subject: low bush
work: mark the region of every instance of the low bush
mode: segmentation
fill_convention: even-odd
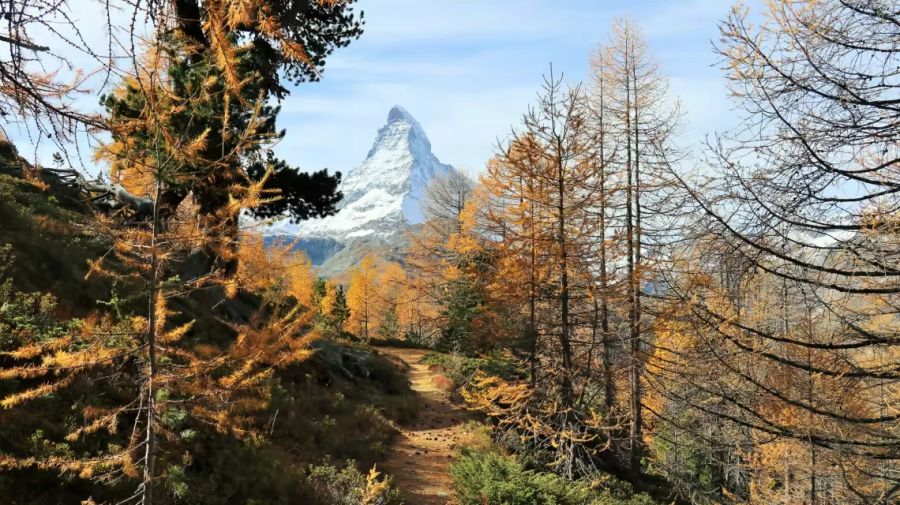
[[[460,458],[451,467],[454,490],[461,505],[580,505],[585,504],[590,491],[584,486],[576,485],[555,474],[543,473],[527,470],[512,457],[493,452],[477,452],[463,448]]]
[[[439,390],[448,392],[453,390],[455,386],[454,382],[446,376],[442,374],[436,374],[432,379],[432,381]]]
[[[485,423],[477,421],[468,421],[463,424],[460,437],[458,441],[458,447],[465,448],[470,451],[481,452],[496,450],[496,446],[492,438],[492,427]]]
[[[655,505],[655,501],[647,494],[631,494],[629,486],[622,486],[612,477],[597,483],[602,490],[583,481],[573,481],[552,473],[529,470],[514,458],[489,449],[475,450],[471,448],[462,448],[459,459],[451,465],[454,492],[460,505]]]
[[[524,376],[524,372],[520,370],[516,360],[504,352],[495,352],[479,358],[475,358],[458,355],[432,352],[423,357],[423,363],[441,371],[450,378],[457,387],[466,383],[474,376],[476,372],[481,371],[488,375],[493,375],[507,379],[520,378]]]
[[[424,349],[428,347],[419,341],[408,336],[401,338],[396,337],[378,338],[372,338],[368,340],[368,344],[375,346],[382,346],[403,348]]]
[[[384,477],[373,467],[367,474],[363,474],[352,461],[348,461],[344,468],[338,468],[330,464],[324,464],[310,467],[309,471],[308,482],[314,493],[316,499],[319,503],[331,505],[402,505],[403,501],[397,489],[393,487],[389,477]]]
[[[603,492],[590,500],[589,505],[656,505],[658,502],[654,500],[648,495],[643,493],[630,495],[631,496],[619,496],[611,492]]]

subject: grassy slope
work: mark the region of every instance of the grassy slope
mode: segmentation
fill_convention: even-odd
[[[314,358],[279,372],[273,403],[258,418],[272,428],[266,440],[242,441],[211,431],[197,434],[192,449],[192,458],[184,473],[170,480],[168,497],[180,496],[177,503],[216,504],[263,504],[314,503],[304,482],[305,467],[328,457],[337,462],[353,458],[365,469],[381,458],[396,430],[392,424],[410,419],[418,404],[404,377],[387,362],[361,349],[354,349],[331,342],[322,342]],[[84,282],[88,260],[103,254],[107,245],[89,234],[90,217],[76,194],[50,175],[40,176],[47,189],[22,178],[26,164],[8,143],[0,142],[0,245],[11,244],[14,260],[10,272],[17,290],[51,292],[61,301],[57,311],[60,318],[81,315],[97,307],[97,300],[109,299],[111,289],[101,281]],[[97,489],[90,481],[32,470],[0,472],[0,503],[78,503],[75,497],[94,493]],[[0,452],[21,450],[31,444],[30,437],[38,427],[48,431],[61,430],[66,413],[56,411],[72,399],[39,401],[37,408],[21,412],[0,412]],[[71,394],[96,394],[96,390],[87,382]],[[207,318],[198,317],[198,324],[211,324]],[[215,334],[220,328],[197,328]]]
[[[0,141],[0,244],[11,244],[14,256],[11,272],[16,287],[23,292],[38,291],[50,292],[65,302],[61,307],[74,311],[84,310],[108,295],[105,286],[98,282],[83,282],[88,259],[96,258],[104,251],[103,244],[82,231],[86,218],[85,209],[75,192],[65,187],[55,177],[43,175],[39,180],[48,186],[46,190],[23,178],[23,171],[31,167],[17,156],[11,143]]]

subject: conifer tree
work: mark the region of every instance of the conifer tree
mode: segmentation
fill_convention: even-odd
[[[596,461],[596,454],[609,448],[610,415],[598,415],[593,369],[597,309],[590,302],[596,281],[592,264],[598,249],[598,233],[596,180],[598,160],[593,115],[586,96],[580,85],[565,91],[561,80],[551,75],[546,81],[536,106],[524,115],[521,127],[491,162],[483,182],[491,197],[485,211],[490,226],[487,235],[497,242],[492,284],[496,299],[505,301],[522,323],[516,330],[529,334],[531,380],[526,384],[488,379],[469,391],[471,402],[497,418],[501,426],[529,440],[535,451],[546,452],[557,470],[568,476],[589,474]]]
[[[126,292],[129,305],[123,307],[121,300],[109,302],[115,310],[86,319],[84,323],[42,339],[19,338],[4,349],[9,358],[0,366],[0,380],[18,380],[15,390],[3,392],[2,405],[14,408],[90,379],[114,392],[95,401],[74,400],[70,411],[77,416],[69,432],[46,444],[59,448],[55,453],[3,456],[3,467],[48,469],[109,485],[134,482],[136,491],[121,502],[151,505],[159,500],[161,484],[179,473],[197,429],[209,427],[238,436],[254,435],[260,427],[254,425],[253,414],[266,406],[270,380],[277,367],[307,358],[309,341],[317,335],[309,330],[314,317],[309,303],[293,303],[283,294],[273,293],[252,304],[244,296],[248,290],[290,285],[301,302],[312,287],[301,289],[297,278],[277,277],[284,269],[252,269],[273,259],[262,247],[245,249],[253,258],[230,273],[194,266],[191,251],[203,249],[232,254],[224,259],[235,262],[241,251],[220,244],[234,244],[237,212],[265,204],[266,178],[231,180],[228,200],[218,212],[198,212],[185,206],[164,217],[162,196],[169,183],[187,176],[182,169],[188,162],[206,175],[234,163],[266,136],[267,126],[257,119],[263,102],[245,103],[251,112],[234,133],[233,150],[205,157],[209,130],[196,131],[189,112],[182,122],[172,119],[190,110],[202,117],[210,104],[229,102],[213,71],[193,94],[181,96],[171,71],[179,53],[166,47],[180,42],[160,35],[124,81],[119,95],[139,112],[131,117],[116,116],[108,125],[113,129],[112,141],[99,148],[100,159],[110,160],[116,173],[144,175],[149,198],[133,198],[135,205],[115,206],[133,196],[124,187],[81,182],[96,210],[95,234],[109,244],[109,252],[90,265],[89,277],[105,277]],[[123,145],[123,138],[140,139]]]
[[[592,183],[596,196],[596,202],[592,211],[597,218],[598,239],[596,256],[597,266],[596,281],[592,283],[590,297],[594,306],[594,322],[592,332],[595,336],[599,332],[602,349],[601,367],[603,376],[604,400],[607,412],[612,412],[616,403],[616,389],[613,356],[614,338],[612,324],[615,314],[613,303],[620,304],[622,300],[621,277],[613,266],[621,255],[622,242],[617,220],[621,212],[622,183],[619,176],[621,141],[615,130],[615,117],[611,102],[612,86],[608,69],[611,63],[612,53],[608,48],[600,46],[591,57],[592,87],[589,93],[588,102],[595,139],[595,171]]]
[[[750,23],[750,11],[737,7],[721,25],[723,69],[744,121],[740,129],[720,134],[710,146],[708,162],[717,176],[708,180],[681,178],[700,216],[693,225],[695,246],[683,253],[683,273],[671,285],[682,307],[672,326],[683,325],[673,338],[691,344],[656,363],[652,384],[667,405],[663,414],[718,419],[734,438],[712,437],[708,444],[718,455],[735,446],[744,478],[727,483],[730,494],[753,503],[889,503],[898,499],[896,411],[898,396],[896,310],[897,285],[896,194],[897,137],[896,10],[887,2],[836,1],[806,2],[779,1],[767,4],[763,23]],[[691,426],[680,426],[684,432],[700,436]]]
[[[378,287],[376,309],[379,313],[379,319],[380,323],[377,329],[379,336],[384,339],[393,339],[398,338],[402,323],[400,317],[403,301],[404,287],[407,283],[407,275],[400,264],[393,262],[389,262],[382,267],[377,283]]]
[[[240,197],[229,192],[231,187],[261,182],[268,197],[246,211],[258,217],[271,218],[287,214],[294,221],[333,214],[342,194],[337,190],[341,174],[330,175],[326,170],[305,174],[275,158],[269,147],[285,134],[274,126],[279,107],[271,105],[271,99],[281,100],[289,91],[281,84],[281,75],[294,83],[317,78],[328,54],[360,35],[362,26],[349,1],[304,0],[289,8],[266,1],[228,1],[198,2],[189,0],[174,2],[171,20],[179,29],[160,33],[165,40],[167,84],[172,101],[193,97],[193,110],[182,106],[167,118],[176,127],[168,128],[196,141],[190,157],[160,150],[165,159],[174,156],[180,161],[160,190],[162,222],[173,217],[179,205],[188,197],[206,219],[230,228],[231,234],[210,233],[222,242],[209,241],[211,258],[219,258],[220,267],[233,273],[235,266],[228,258],[236,253],[239,209],[230,208],[229,202]],[[128,126],[141,123],[145,108],[145,90],[127,83],[114,94],[103,97],[114,139],[103,156],[113,161],[114,184],[105,188],[118,205],[130,206],[139,213],[148,211],[153,197],[149,181],[154,150],[141,130]],[[145,158],[144,165],[133,165],[126,171],[115,165],[114,158]],[[241,132],[252,132],[253,137],[241,138]],[[226,223],[221,213],[231,211]]]
[[[585,96],[579,85],[567,92],[562,89],[562,80],[552,75],[546,80],[537,105],[523,117],[524,140],[538,150],[537,155],[541,161],[537,166],[536,176],[544,190],[538,202],[542,216],[541,223],[545,227],[540,234],[546,241],[546,259],[550,267],[551,296],[556,304],[552,318],[544,321],[548,332],[557,337],[560,372],[561,400],[564,406],[572,406],[575,399],[573,380],[575,373],[573,346],[577,317],[575,302],[584,286],[578,283],[577,268],[589,257],[594,235],[594,223],[587,213],[588,206],[592,204],[588,186],[593,170],[593,140],[589,134]]]
[[[409,270],[420,299],[417,310],[419,315],[425,315],[434,344],[442,350],[471,355],[481,348],[487,339],[479,321],[485,301],[487,252],[482,246],[478,219],[479,207],[473,203],[474,182],[461,173],[452,173],[448,177],[436,180],[429,186],[424,211],[426,220],[421,230],[413,235],[408,256]]]
[[[368,341],[375,335],[380,323],[377,298],[378,288],[376,284],[377,274],[374,255],[370,253],[364,256],[358,265],[351,272],[346,298],[349,311],[348,330],[356,336]]]
[[[338,337],[343,335],[349,315],[349,311],[344,287],[330,280],[326,280],[324,294],[320,301],[320,309],[322,312],[326,329],[326,334]]]
[[[521,318],[520,329],[524,334],[528,351],[532,386],[537,382],[539,359],[538,293],[545,282],[547,271],[543,266],[547,237],[541,203],[546,200],[547,182],[538,176],[545,171],[540,166],[544,161],[533,139],[527,136],[511,141],[508,148],[490,161],[483,182],[491,194],[492,201],[487,210],[488,218],[493,224],[492,231],[501,237],[495,277],[497,281],[491,285],[495,297],[503,299],[506,305],[517,306]]]
[[[639,474],[643,448],[642,372],[645,355],[652,345],[651,323],[644,301],[644,292],[649,284],[662,282],[661,272],[667,270],[662,262],[668,247],[677,240],[681,214],[677,180],[670,174],[679,154],[672,144],[672,135],[678,125],[680,114],[678,104],[669,99],[667,81],[650,55],[637,24],[628,19],[614,20],[610,44],[605,48],[600,48],[593,62],[596,101],[603,101],[596,109],[599,130],[604,136],[599,145],[604,146],[611,141],[618,152],[613,163],[615,178],[621,183],[623,195],[622,209],[610,224],[621,231],[625,253],[625,295],[627,306],[627,330],[630,423],[629,428],[629,466],[634,474]],[[611,164],[604,160],[603,167]]]

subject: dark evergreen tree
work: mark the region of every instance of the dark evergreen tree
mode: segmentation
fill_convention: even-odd
[[[347,302],[346,293],[343,286],[338,286],[337,288],[334,306],[331,314],[332,322],[337,334],[344,334],[346,323],[349,318],[350,313]]]
[[[204,219],[207,235],[216,227],[216,234],[228,237],[209,255],[226,259],[226,272],[234,269],[228,258],[234,254],[240,210],[230,204],[246,197],[247,188],[259,192],[259,202],[249,211],[254,217],[271,218],[288,215],[294,222],[333,214],[340,199],[340,173],[330,174],[326,169],[306,174],[275,157],[270,147],[286,133],[275,125],[280,108],[275,102],[289,94],[283,80],[296,83],[318,79],[328,54],[362,34],[362,16],[354,13],[351,1],[339,2],[261,0],[237,3],[179,0],[174,3],[176,29],[161,34],[148,58],[164,58],[168,65],[163,82],[137,77],[125,81],[115,93],[101,98],[113,140],[100,155],[111,160],[114,179],[121,186],[99,187],[120,206],[130,207],[139,218],[146,218],[156,200],[161,221],[165,223],[188,197]],[[165,130],[181,138],[174,142],[166,138],[168,146],[192,146],[169,152],[139,126],[146,121],[148,98],[169,100],[175,113],[166,116]],[[128,162],[129,171],[121,170],[120,160],[146,159],[144,168]],[[159,164],[168,163],[166,180],[160,180]]]

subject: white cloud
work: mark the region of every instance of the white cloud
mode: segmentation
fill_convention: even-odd
[[[665,73],[672,76],[672,92],[681,95],[688,113],[684,142],[697,144],[706,132],[729,125],[732,116],[710,46],[710,40],[717,36],[716,22],[728,12],[728,0],[639,1],[551,0],[360,0],[358,7],[366,12],[366,30],[361,39],[335,52],[326,65],[323,82],[300,85],[284,102],[279,124],[289,133],[276,150],[291,162],[307,169],[328,167],[345,171],[361,162],[392,104],[404,105],[420,120],[430,137],[436,154],[445,162],[479,171],[493,153],[496,138],[506,136],[533,98],[550,63],[574,81],[584,77],[590,50],[605,39],[614,16],[629,15],[640,23]],[[106,48],[101,0],[71,0],[73,18],[78,20],[91,45]],[[72,56],[79,65],[91,68],[91,61],[82,54]],[[82,98],[85,107],[96,109],[96,94]],[[44,160],[54,151],[43,144],[40,155]],[[23,137],[16,139],[20,144],[30,142]]]
[[[404,105],[421,121],[431,138],[435,152],[443,161],[480,171],[492,153],[496,139],[505,135],[532,101],[550,62],[573,81],[584,77],[589,53],[598,42],[606,41],[608,28],[614,16],[630,15],[642,25],[651,47],[666,73],[672,75],[672,94],[681,95],[688,114],[684,141],[695,146],[707,131],[722,128],[729,118],[727,101],[710,43],[717,30],[717,22],[728,11],[728,3],[720,0],[692,0],[684,2],[645,1],[628,3],[585,1],[558,2],[534,0],[485,2],[470,0],[420,2],[413,0],[362,0],[361,5],[366,12],[367,30],[361,39],[332,57],[321,84],[300,86],[284,110],[289,140],[278,149],[286,158],[307,168],[327,166],[346,170],[360,162],[389,108],[396,103]]]

